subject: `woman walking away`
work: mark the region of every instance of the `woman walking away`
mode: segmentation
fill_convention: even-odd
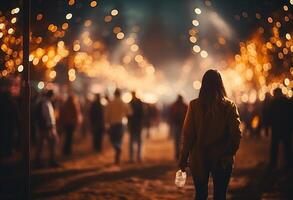
[[[195,99],[190,102],[183,126],[182,135],[183,139],[179,165],[180,169],[184,171],[187,166],[190,167],[196,191],[196,199],[199,200],[207,199],[208,195],[208,184],[210,173],[213,179],[214,191],[214,199],[219,200],[226,200],[226,193],[233,167],[234,157],[239,147],[241,136],[241,132],[239,128],[240,122],[238,111],[236,105],[231,101],[227,99],[225,90],[220,73],[215,70],[208,70],[204,75],[202,81],[202,86],[199,94],[199,98]]]

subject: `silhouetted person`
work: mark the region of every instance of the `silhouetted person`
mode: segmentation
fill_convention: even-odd
[[[18,111],[17,106],[12,96],[9,88],[10,86],[9,80],[1,80],[0,84],[2,84],[0,87],[0,159],[3,158],[9,157],[12,155],[13,151],[13,138],[16,130],[17,124],[17,117]]]
[[[180,150],[181,132],[187,110],[188,105],[183,101],[183,97],[180,95],[179,94],[175,102],[171,105],[170,110],[170,119],[169,119],[171,131],[173,135],[175,151],[175,159],[178,160],[179,158]]]
[[[59,138],[56,129],[56,121],[54,113],[54,107],[53,109],[52,99],[54,95],[53,91],[49,90],[44,94],[43,95],[42,99],[40,100],[36,109],[37,109],[36,113],[37,117],[37,130],[39,138],[37,139],[36,160],[36,167],[42,167],[43,165],[41,159],[45,142],[45,141],[48,143],[50,156],[50,165],[54,167],[55,167],[59,165],[56,160],[56,145]]]
[[[89,118],[92,132],[93,136],[93,143],[94,147],[97,152],[101,152],[102,150],[102,145],[104,130],[104,107],[101,103],[100,94],[96,94],[95,100],[92,103],[89,109]]]
[[[141,160],[142,137],[141,135],[143,126],[144,114],[144,108],[143,103],[140,99],[136,97],[136,93],[132,91],[132,99],[130,102],[130,106],[132,111],[132,115],[128,116],[128,125],[130,137],[129,146],[130,162],[134,162],[134,146],[136,143],[137,147],[137,161],[140,162]]]
[[[202,81],[202,86],[199,94],[199,98],[195,99],[190,102],[184,123],[182,134],[183,134],[183,139],[181,155],[179,165],[180,169],[184,170],[189,164],[195,186],[197,200],[207,199],[208,195],[208,182],[210,174],[212,175],[214,188],[214,199],[226,199],[226,192],[232,171],[234,159],[234,156],[239,147],[241,137],[241,133],[239,128],[240,122],[238,111],[235,104],[226,98],[226,92],[220,74],[215,70],[208,70],[204,75]]]
[[[270,163],[270,167],[276,167],[278,155],[278,148],[280,143],[282,143],[284,148],[284,152],[286,164],[287,169],[292,166],[292,109],[292,105],[288,99],[282,94],[282,89],[278,88],[274,90],[274,97],[271,102],[269,106],[267,114],[268,114],[268,125],[271,129],[272,132],[271,137]]]
[[[78,101],[75,96],[71,95],[69,95],[67,99],[61,107],[60,114],[60,123],[65,133],[65,139],[63,149],[63,154],[68,155],[72,154],[72,147],[73,135],[76,129],[81,121],[81,116],[80,105]]]
[[[268,136],[270,126],[269,121],[269,115],[270,117],[269,111],[271,100],[271,95],[268,93],[266,93],[265,96],[265,98],[262,104],[261,119],[261,128],[263,128],[265,132],[266,136]]]
[[[151,108],[150,104],[146,103],[145,102],[144,108],[145,106],[144,121],[144,125],[146,132],[146,138],[150,138],[150,134],[151,122]]]
[[[131,114],[131,108],[121,100],[121,93],[119,89],[116,89],[114,93],[114,99],[107,104],[105,115],[106,123],[109,124],[109,128],[110,140],[115,150],[115,163],[118,164],[120,163],[121,149],[121,145],[123,133],[123,131],[124,133],[122,120],[126,117]]]

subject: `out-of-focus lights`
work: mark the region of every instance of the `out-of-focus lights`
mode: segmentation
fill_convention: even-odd
[[[39,61],[39,59],[38,58],[34,58],[33,61],[33,65],[36,65],[34,66],[38,65]]]
[[[123,102],[125,103],[129,103],[132,99],[132,96],[130,92],[126,92],[121,96],[123,97],[121,97]]]
[[[123,63],[125,64],[129,64],[131,61],[131,56],[127,56],[129,55],[123,57]]]
[[[7,70],[3,70],[2,72],[2,76],[7,76],[8,75],[8,71]]]
[[[5,24],[4,23],[0,23],[0,28],[1,30],[5,28]]]
[[[13,28],[9,28],[8,30],[8,34],[13,34],[14,33],[14,29]]]
[[[155,72],[155,68],[153,66],[149,66],[146,68],[146,72],[149,74],[154,74]]]
[[[3,36],[3,33],[1,31],[0,33],[0,38],[4,37]]]
[[[135,57],[135,61],[138,63],[140,63],[144,60],[142,55],[136,55]]]
[[[113,9],[111,12],[112,17],[113,16],[117,16],[119,12],[118,11],[117,9]]]
[[[91,26],[92,25],[92,21],[91,20],[87,20],[84,22],[84,26],[87,27]]]
[[[260,13],[256,13],[255,15],[257,19],[261,19],[261,17]]]
[[[291,81],[287,78],[285,78],[284,83],[286,86],[289,86],[290,82]]]
[[[117,26],[113,28],[113,33],[117,34],[118,33],[122,31],[122,29],[118,26]]]
[[[199,26],[199,21],[194,19],[192,22],[193,25],[195,26]]]
[[[247,103],[248,101],[248,95],[247,94],[243,94],[241,97],[241,101],[244,103]]]
[[[16,7],[18,8],[15,8],[11,10],[11,14],[15,14],[19,13],[20,9],[21,8]]]
[[[111,22],[112,18],[112,16],[108,15],[106,17],[105,15],[104,21],[108,23],[109,22]]]
[[[74,5],[75,1],[76,0],[69,0],[68,3],[70,5]]]
[[[208,56],[208,55],[207,51],[203,50],[200,52],[201,57],[203,58],[207,58]]]
[[[268,17],[268,21],[269,23],[273,23],[273,21],[272,17]]]
[[[79,51],[81,47],[80,46],[79,44],[74,44],[73,49],[75,51]]]
[[[277,23],[276,21],[276,25],[279,29],[281,27],[281,23],[278,21]]]
[[[290,0],[290,4],[293,5],[293,0]]]
[[[291,37],[290,33],[287,33],[286,35],[286,39],[289,40],[291,39]]]
[[[199,8],[195,8],[195,10],[194,10],[196,14],[200,15],[201,13],[201,9]]]
[[[40,81],[37,86],[38,88],[38,89],[42,90],[43,89],[45,85],[43,81]]]
[[[11,19],[11,23],[13,24],[16,23],[17,19],[18,18],[14,17]]]
[[[201,49],[200,46],[196,45],[193,46],[193,50],[195,53],[199,53]]]
[[[69,76],[69,81],[73,82],[76,78],[76,76],[74,74],[73,76]]]
[[[64,30],[68,29],[69,25],[68,23],[63,23],[62,26],[63,31]]]
[[[68,72],[68,76],[70,82],[71,80],[71,82],[75,80],[76,78],[75,69],[71,68],[73,69],[70,69]]]
[[[194,81],[193,84],[194,89],[199,90],[201,87],[201,82],[199,81]]]
[[[68,72],[69,77],[70,76],[75,75],[75,69],[70,69]]]
[[[42,62],[44,62],[44,63],[48,61],[48,59],[49,59],[47,55],[44,55],[42,58]]]
[[[90,6],[92,7],[96,7],[97,5],[97,1],[91,1]]]
[[[38,14],[36,18],[38,21],[39,21],[43,19],[43,15],[42,14]]]
[[[288,6],[286,5],[283,6],[284,11],[288,11]]]
[[[131,37],[130,37],[126,39],[126,43],[129,45],[132,45],[135,41],[135,39]]]
[[[53,79],[55,78],[57,74],[56,71],[52,70],[49,74],[49,76],[52,80]]]
[[[118,40],[119,39],[120,40],[124,38],[124,33],[123,32],[119,32],[116,36]]]
[[[196,43],[197,42],[197,38],[195,36],[191,36],[189,39],[191,43]]]
[[[69,14],[66,14],[66,19],[69,20],[72,18],[72,14],[71,13],[67,13]]]
[[[17,72],[22,72],[24,69],[23,65],[19,65],[17,69],[19,71]]]
[[[140,49],[139,48],[138,45],[134,44],[131,46],[131,51],[136,52]]]

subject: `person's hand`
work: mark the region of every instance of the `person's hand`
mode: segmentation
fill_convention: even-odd
[[[180,163],[179,165],[179,169],[183,172],[185,172],[187,167],[187,163]]]

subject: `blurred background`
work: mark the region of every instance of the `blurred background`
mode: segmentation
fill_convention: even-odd
[[[289,102],[293,95],[293,56],[293,29],[292,0],[237,1],[227,0],[152,0],[144,1],[126,0],[122,1],[116,0],[33,0],[31,5],[29,66],[31,94],[31,119],[30,146],[32,198],[41,199],[172,199],[193,198],[193,188],[191,179],[183,190],[176,189],[174,182],[178,146],[181,124],[177,122],[184,118],[186,106],[190,100],[197,97],[201,86],[201,78],[207,69],[216,69],[220,71],[229,97],[237,103],[242,121],[243,139],[241,148],[236,160],[236,167],[229,192],[229,198],[240,199],[290,199],[293,195],[292,170],[283,169],[292,157],[291,143],[292,137],[275,141],[271,129],[276,118],[282,119],[280,123],[282,127],[292,124],[292,106],[288,104],[281,113],[271,110],[270,102],[276,98],[276,92]],[[21,194],[13,191],[20,191],[24,184],[19,178],[23,167],[22,163],[24,140],[25,135],[21,125],[24,114],[22,110],[24,100],[23,75],[23,1],[14,0],[0,3],[0,145],[1,173],[0,194],[1,199],[21,199]],[[120,164],[113,164],[114,154],[106,116],[117,89],[120,89],[122,102],[132,109],[133,118],[125,112],[122,121],[124,133],[121,145],[122,152]],[[140,142],[133,140],[129,124],[140,122]],[[53,136],[45,136],[40,129],[43,120],[51,122]],[[141,149],[139,162],[131,162],[132,142],[137,149]],[[274,159],[278,161],[273,172],[266,170]],[[140,102],[141,108],[133,107],[133,100]],[[279,156],[274,158],[277,147],[280,142]],[[284,139],[291,142],[285,144]]]

